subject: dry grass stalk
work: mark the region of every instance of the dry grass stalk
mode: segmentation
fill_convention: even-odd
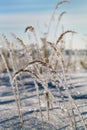
[[[65,34],[70,33],[75,33],[77,32],[70,30],[68,30],[66,31],[61,34],[56,42],[56,45],[60,42]]]
[[[12,54],[13,51],[11,47],[11,43],[10,42],[4,34],[2,35],[4,39],[8,46],[7,49],[8,47],[8,51],[10,55],[10,58],[12,59],[10,59],[12,63],[12,66],[9,67],[8,58],[5,56],[4,52],[1,52],[1,56],[6,67],[7,71],[9,75],[10,81],[13,91],[17,105],[19,114],[19,116],[22,126],[23,126],[24,121],[22,113],[22,106],[20,98],[20,94],[18,89],[18,85],[16,81],[16,85],[15,87],[12,83],[12,76],[9,69],[10,69],[10,67],[14,67],[12,68],[14,73],[15,72],[16,72],[15,68],[14,64],[15,65],[13,61],[14,57],[13,59],[13,52]]]
[[[52,47],[55,52],[57,56],[59,61],[60,61],[61,60],[63,64],[63,68],[65,66],[64,63],[64,59],[62,54],[60,50],[61,49],[57,49],[59,48],[54,44],[50,42],[47,43]],[[59,62],[59,63],[60,63],[61,62]]]
[[[34,83],[36,90],[38,100],[40,112],[41,116],[42,124],[42,129],[44,127],[43,122],[44,122],[43,117],[42,109],[41,106],[41,102],[40,98],[39,89],[37,84],[35,80],[34,79]]]
[[[36,32],[33,26],[28,26],[25,30],[26,33],[28,30],[32,32],[34,36],[36,44],[37,50],[37,54],[39,59],[41,56],[40,57],[39,45],[39,40],[38,40]]]
[[[27,48],[26,44],[24,44],[23,40],[22,40],[17,36],[15,34],[11,33],[12,36],[21,44],[26,51],[27,53]]]
[[[59,15],[58,20],[60,22],[64,14],[66,14],[66,11],[64,11]]]
[[[44,91],[45,98],[46,102],[46,106],[47,110],[48,121],[50,120],[49,111],[50,105],[50,101],[49,97],[50,99],[49,92],[48,91]]]
[[[46,63],[47,62],[49,61],[47,53],[47,43],[46,38],[41,38],[41,40],[43,44],[43,49],[42,47],[43,55],[43,60],[44,58]]]
[[[50,95],[53,99],[54,97],[51,92],[48,88],[44,82],[45,81],[38,76],[40,75],[38,75],[34,72],[30,71],[32,70],[27,69],[23,70],[25,69],[22,69],[20,70],[14,74],[12,81],[13,81],[13,83],[17,76],[18,76],[22,73],[29,73],[32,77],[36,79],[36,81],[40,82],[43,86],[46,91],[50,91],[49,92]]]
[[[60,62],[62,69],[64,80],[64,84],[66,85],[64,85],[66,89],[66,92],[68,96],[70,101],[71,107],[74,106],[71,104],[74,104],[75,108],[78,110],[79,118],[80,116],[82,123],[83,121],[84,128],[86,128],[86,126],[84,122],[83,117],[82,117],[78,108],[71,96],[69,92],[68,91],[68,86],[66,80],[64,67],[63,63],[60,59]],[[48,42],[52,47],[57,54],[58,57],[59,54],[59,52],[58,54],[57,49],[52,43]],[[61,35],[60,38],[61,40],[61,36],[62,38],[64,34],[64,32],[62,36]],[[71,32],[70,30],[69,32]]]
[[[15,100],[17,104],[19,116],[22,126],[23,127],[24,122],[22,114],[22,113],[21,109],[22,111],[21,107],[20,98],[18,97],[19,95],[20,94],[16,95],[16,92],[18,92],[16,87],[16,89],[15,90],[12,82],[12,75],[11,75],[8,67],[8,63],[6,58],[2,52],[0,52],[2,54],[0,54],[5,65],[9,76],[11,85],[15,99]]]
[[[29,31],[28,30],[32,32],[34,31],[34,27],[32,26],[28,26],[27,28],[26,26],[25,32]]]
[[[85,129],[86,130],[87,128],[87,127],[81,114],[78,108],[78,107],[70,94],[68,90],[68,85],[66,80],[64,68],[62,63],[61,61],[61,65],[63,73],[64,83],[66,85],[64,85],[66,89],[67,90],[65,90],[69,98],[70,106],[71,104],[72,111],[73,113],[73,104],[74,106],[78,112],[80,118],[82,122]],[[74,121],[75,121],[75,120],[74,119]],[[75,122],[74,123],[75,125]]]
[[[55,10],[56,9],[58,8],[64,3],[70,2],[67,0],[63,0],[59,2],[56,4]]]
[[[64,14],[66,14],[66,11],[64,11],[59,15],[57,23],[54,34],[54,41],[55,41],[57,34],[58,28],[61,20]]]
[[[61,5],[64,3],[67,3],[68,1],[69,0],[64,0],[59,2],[58,2],[55,7],[50,20],[47,32],[47,34],[46,39],[48,37],[51,26],[52,22],[54,19],[55,13],[56,11],[60,6]]]

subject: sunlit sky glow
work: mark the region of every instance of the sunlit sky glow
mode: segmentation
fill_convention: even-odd
[[[44,23],[49,23],[49,20],[51,16],[53,10],[56,4],[59,0],[0,0],[0,32],[1,34],[4,33],[9,36],[10,32],[13,32],[19,36],[23,38],[22,39],[26,40],[26,37],[24,31],[26,27],[30,25],[34,25],[37,29],[37,23],[39,24],[40,28],[44,30]],[[85,48],[86,43],[83,41],[86,41],[82,39],[85,37],[83,36],[87,34],[87,0],[72,0],[68,3],[70,4],[64,4],[57,10],[56,17],[59,13],[60,15],[60,12],[65,11],[68,13],[66,14],[65,14],[61,22],[61,26],[63,24],[65,29],[74,30],[78,32],[80,32],[74,38],[73,43],[74,41],[73,48]],[[69,46],[67,43],[67,47]]]

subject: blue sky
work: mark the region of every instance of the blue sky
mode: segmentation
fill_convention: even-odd
[[[4,33],[7,35],[9,35],[10,32],[13,32],[18,35],[23,37],[25,40],[24,34],[25,36],[24,30],[27,26],[32,25],[37,26],[37,23],[39,23],[41,27],[45,22],[49,22],[49,19],[56,4],[56,3],[61,0],[0,0],[0,33]],[[81,35],[83,37],[86,33],[87,35],[87,0],[70,0],[70,3],[68,4],[63,4],[59,10],[58,10],[56,15],[57,15],[62,11],[66,11],[67,13],[64,17],[62,23],[66,29],[76,30],[79,34],[76,41],[74,42],[79,42],[79,47],[83,47],[81,46],[85,43],[82,43],[82,39],[78,40]],[[77,46],[78,48],[78,45],[74,45],[75,47]]]

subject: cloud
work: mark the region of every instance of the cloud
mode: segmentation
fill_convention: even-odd
[[[6,27],[6,26],[10,27],[14,26],[12,27],[20,26],[18,27],[23,26],[31,24],[29,23],[34,24],[39,21],[41,23],[47,22],[47,24],[50,19],[51,15],[52,14],[48,12],[46,13],[35,13],[37,14],[31,13],[25,13],[21,14],[23,13],[15,14],[8,14],[4,15],[6,14],[2,15],[0,13],[0,27]],[[69,26],[70,25],[77,26],[81,27],[79,26],[85,26],[87,25],[87,21],[86,14],[84,15],[85,14],[81,15],[76,15],[72,14],[74,15],[65,15],[63,19],[62,21],[61,19],[61,23],[62,23]]]
[[[38,21],[40,23],[48,22],[50,18],[49,15],[49,13],[47,14],[48,13],[44,14],[46,13],[42,14],[44,13],[40,14],[29,14],[23,13],[25,14],[18,13],[20,14],[9,14],[7,15],[3,14],[5,15],[0,15],[0,28],[2,29],[9,28],[9,30],[13,28],[14,29],[15,28],[19,29],[17,28],[21,28],[31,25],[36,25]]]
[[[44,13],[40,12],[41,13],[26,13],[10,14],[6,15],[8,14],[1,15],[0,13],[0,28],[1,32],[0,30],[1,34],[4,30],[5,33],[12,32],[16,33],[17,32],[20,34],[18,35],[22,34],[21,31],[24,32],[24,30],[27,26],[32,25],[37,26],[37,24],[38,22],[40,26],[43,25],[45,24],[43,23],[49,23],[49,22],[52,12],[48,12]],[[86,29],[87,25],[87,21],[86,14],[79,15],[75,14],[77,15],[71,14],[73,15],[67,14],[66,14],[61,21],[61,25],[62,24],[64,25],[66,29],[72,29],[70,30],[75,29],[77,31],[81,32],[83,34],[87,34],[87,30]],[[81,39],[79,35],[78,37],[76,36],[74,41],[73,48],[78,48],[76,49],[84,47],[85,49],[85,45],[84,43]],[[67,48],[69,46],[68,42],[67,44]],[[44,29],[44,27],[41,28]]]

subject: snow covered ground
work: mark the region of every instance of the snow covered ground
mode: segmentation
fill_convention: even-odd
[[[22,129],[20,121],[18,114],[18,110],[16,104],[12,89],[10,85],[9,79],[7,73],[3,73],[1,74],[0,75],[0,130],[20,130]],[[65,112],[63,108],[62,110],[63,105],[65,104],[70,111],[70,108],[67,94],[66,93],[64,88],[62,86],[61,89],[61,93],[63,94],[64,100],[64,104],[59,93],[54,86],[50,83],[49,84],[49,88],[55,97],[56,101],[53,106],[53,108],[50,108],[50,113],[49,111],[50,119],[51,120],[47,121],[47,115],[44,95],[43,93],[43,89],[41,85],[39,85],[40,92],[41,104],[44,122],[44,130],[70,130],[70,122],[69,124],[70,117],[68,117],[66,111]],[[39,108],[37,96],[33,81],[31,77],[29,76],[27,76],[22,79],[26,81],[24,82],[25,90],[20,84],[19,89],[21,100],[22,106],[22,110],[24,121],[24,126],[23,130],[40,130],[42,129],[42,125]],[[78,108],[83,118],[86,125],[87,125],[87,73],[86,71],[82,72],[84,71],[80,72],[77,72],[70,75],[68,74],[66,75],[67,81],[67,82],[69,85],[69,91],[72,96],[72,97],[77,105]],[[78,115],[78,111],[73,106],[77,128],[79,130],[85,130],[82,122],[79,116]]]

